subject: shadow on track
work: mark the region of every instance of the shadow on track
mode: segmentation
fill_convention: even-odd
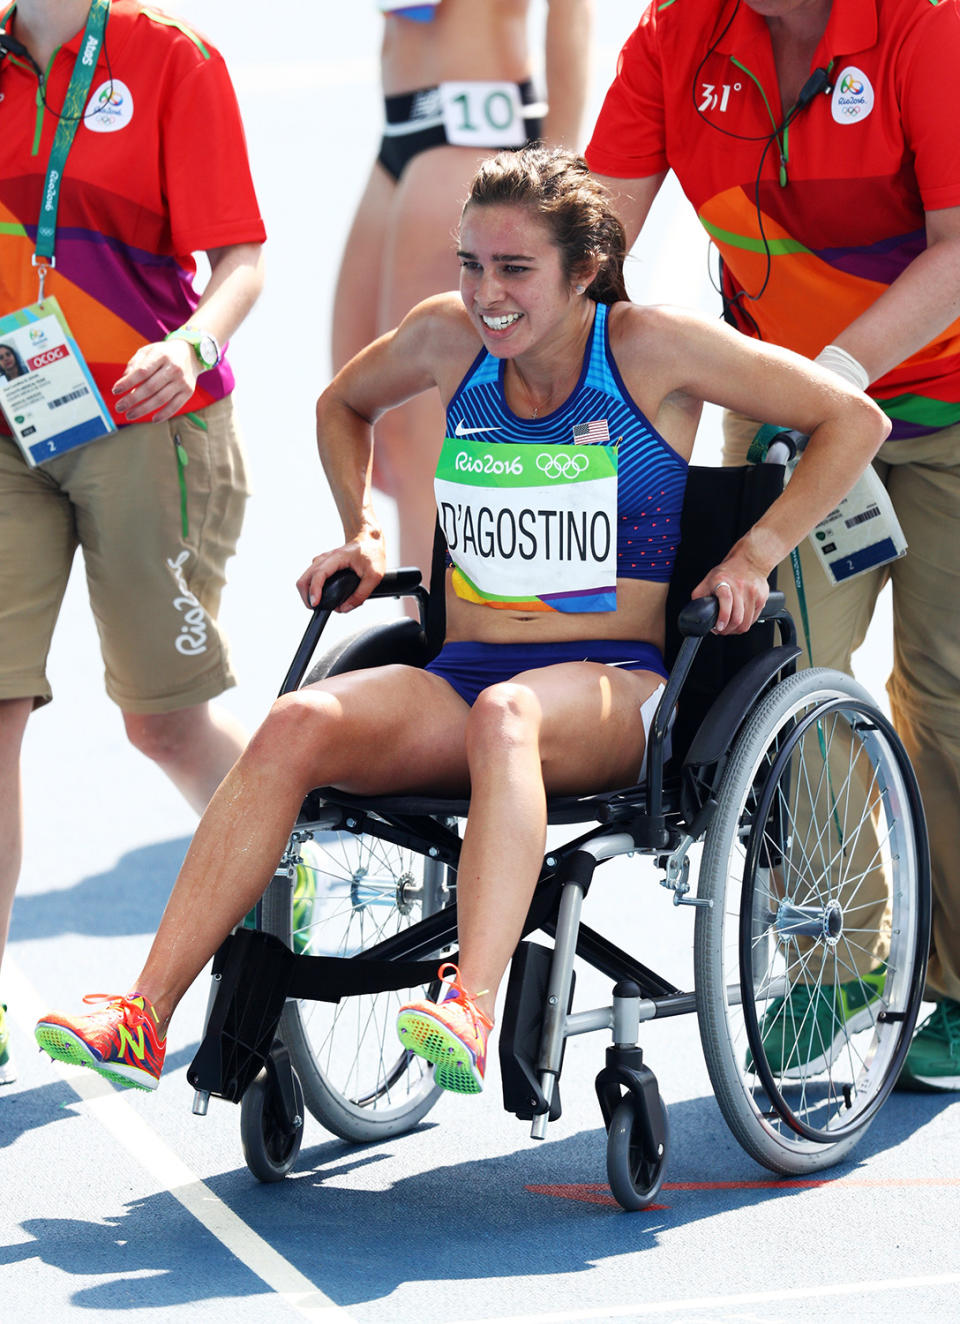
[[[124,854],[112,869],[79,880],[73,886],[17,895],[10,938],[15,941],[38,939],[71,933],[107,937],[134,935],[151,932],[156,928],[189,843],[189,837],[151,844]],[[50,871],[62,870],[60,865]]]

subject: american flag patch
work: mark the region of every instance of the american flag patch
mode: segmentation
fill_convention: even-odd
[[[574,426],[572,432],[575,444],[588,444],[608,442],[610,437],[607,419],[601,419]]]

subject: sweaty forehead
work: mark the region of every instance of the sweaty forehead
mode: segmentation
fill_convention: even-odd
[[[461,251],[480,252],[496,261],[518,256],[532,257],[554,246],[551,233],[545,221],[528,207],[514,204],[480,205],[468,204],[461,218],[459,241]]]

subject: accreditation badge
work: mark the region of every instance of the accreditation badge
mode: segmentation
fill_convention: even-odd
[[[37,303],[0,318],[0,408],[28,464],[33,467],[117,430],[55,297],[50,296]]]
[[[444,441],[435,481],[439,520],[455,567],[453,581],[458,596],[496,607],[569,612],[608,611],[616,608],[616,527],[618,454],[616,446],[595,444],[578,446],[483,442],[449,437]]]

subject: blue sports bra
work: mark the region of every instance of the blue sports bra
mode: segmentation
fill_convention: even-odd
[[[461,437],[476,431],[485,442],[575,445],[588,440],[618,445],[617,520],[617,577],[662,582],[670,580],[679,540],[680,520],[687,475],[687,462],[662,438],[628,394],[610,349],[607,305],[597,304],[594,323],[577,386],[557,410],[537,419],[521,419],[507,406],[503,384],[506,363],[482,349],[451,399],[446,414],[447,437]]]

